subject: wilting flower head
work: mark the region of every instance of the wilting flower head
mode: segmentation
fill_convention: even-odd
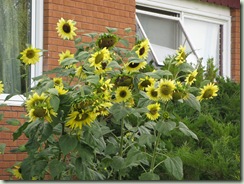
[[[135,50],[136,54],[137,52],[138,57],[142,59],[146,59],[148,57],[149,47],[149,43],[148,39],[146,39],[139,42],[139,43],[134,46],[132,50]]]
[[[145,78],[140,78],[140,82],[139,82],[138,86],[140,90],[144,90],[149,86],[151,86],[155,84],[155,79],[151,77],[146,76]]]
[[[158,91],[159,95],[159,96],[163,101],[167,101],[172,99],[172,95],[175,88],[175,86],[174,81],[166,79],[161,79],[159,83]]]
[[[218,86],[212,83],[210,83],[206,85],[202,88],[201,87],[200,96],[197,96],[197,99],[200,101],[204,99],[211,99],[216,96],[217,96],[217,93],[219,89]]]
[[[195,70],[189,74],[186,78],[185,80],[186,84],[192,85],[195,80],[196,82],[196,77],[198,73],[197,70]]]
[[[149,112],[146,113],[147,118],[151,120],[155,120],[158,119],[159,115],[160,116],[159,112],[160,108],[160,104],[158,103],[154,103],[156,104],[151,104],[147,106],[147,108]]]
[[[147,63],[146,61],[141,61],[143,62],[134,63],[136,62],[130,62],[126,63],[125,70],[131,73],[136,72],[137,72],[141,69],[146,68],[144,67],[148,64]]]
[[[118,39],[117,35],[116,35],[109,33],[104,33],[100,35],[96,42],[96,43],[100,49],[102,49],[106,47],[108,49],[113,48],[118,41]]]
[[[75,22],[72,20],[67,20],[67,21],[62,18],[58,21],[56,29],[58,34],[62,39],[73,40],[73,37],[76,36],[75,30],[78,29],[75,26],[76,22]]]
[[[4,89],[4,84],[3,86],[2,81],[0,81],[0,94],[3,93]]]
[[[36,48],[32,48],[34,47],[30,46],[20,53],[21,55],[20,60],[27,65],[34,64],[38,62],[39,60],[40,55],[39,52],[42,51]]]
[[[53,109],[50,104],[50,98],[46,96],[42,93],[43,94],[39,95],[36,93],[34,93],[33,96],[29,96],[29,98],[26,102],[26,106],[28,113],[29,118],[30,116],[30,121],[34,121],[38,118],[40,118],[44,119],[49,122],[52,122],[52,120],[51,116],[56,116],[57,114]]]
[[[186,48],[182,46],[181,47],[180,45],[179,50],[177,50],[177,54],[176,58],[175,58],[177,62],[176,65],[177,66],[185,62],[186,62],[186,56],[187,56],[185,52],[185,50]]]
[[[176,83],[176,87],[172,95],[174,101],[176,101],[182,99],[184,100],[188,98],[189,94],[187,92],[185,88],[185,86],[183,86],[181,82],[177,81]]]
[[[124,102],[128,100],[132,95],[131,91],[128,87],[124,86],[119,87],[117,88],[115,93],[117,94],[115,94],[116,98],[116,102]]]

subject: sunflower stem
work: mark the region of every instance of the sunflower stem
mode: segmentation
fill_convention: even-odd
[[[150,167],[150,172],[153,172],[155,168],[154,168],[157,151],[157,148],[160,141],[161,134],[159,131],[157,137],[155,144],[153,152],[153,154]]]
[[[124,119],[122,119],[121,126],[121,136],[120,143],[119,156],[121,156],[122,158],[123,154],[123,143],[124,129]],[[119,171],[119,180],[122,180],[122,177]]]
[[[29,65],[26,64],[25,67],[26,76],[25,77],[25,87],[26,93],[25,91],[26,95],[26,98],[28,98],[29,86],[28,87],[29,73]]]

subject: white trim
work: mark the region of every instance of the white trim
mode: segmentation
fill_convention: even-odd
[[[43,10],[44,0],[32,0],[32,5],[31,10],[32,14],[31,21],[31,45],[34,47],[41,49],[43,49]],[[0,104],[5,104],[11,106],[20,106],[23,104],[24,100],[25,99],[23,95],[16,95],[11,98],[7,101],[5,102],[4,100],[8,94],[1,94],[0,97]],[[43,62],[42,57],[41,57],[39,62],[34,66],[31,66],[31,78],[41,75],[43,70]],[[33,86],[33,81],[32,84]]]

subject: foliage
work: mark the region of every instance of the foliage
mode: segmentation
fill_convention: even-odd
[[[160,68],[155,68],[146,62],[149,48],[148,40],[137,40],[131,47],[127,38],[130,38],[130,29],[125,29],[125,37],[116,36],[116,28],[107,28],[108,32],[100,34],[96,33],[85,34],[75,39],[76,53],[64,52],[60,55],[59,66],[34,79],[38,84],[30,90],[27,89],[25,103],[27,114],[27,120],[12,134],[15,141],[23,134],[29,139],[26,143],[13,152],[26,152],[28,156],[20,164],[21,177],[25,180],[42,180],[49,176],[53,180],[124,180],[129,179],[138,180],[159,180],[164,178],[161,168],[171,179],[183,180],[183,163],[180,157],[171,153],[169,143],[176,147],[181,147],[180,143],[172,142],[182,136],[198,141],[198,136],[185,123],[185,117],[188,113],[178,115],[175,109],[184,104],[200,113],[201,109],[200,102],[217,97],[218,88],[214,82],[202,78],[200,86],[192,85],[196,81],[197,69],[187,63],[187,56],[185,48],[181,46],[175,55],[166,59],[164,67]],[[72,39],[75,34],[75,22],[62,19],[58,26],[58,33],[61,38]],[[28,46],[28,51],[21,52],[20,62],[25,65],[27,70],[30,65],[29,59],[34,59],[39,50]],[[17,125],[19,121],[9,120],[10,124]],[[83,42],[84,37],[90,38],[90,42]]]

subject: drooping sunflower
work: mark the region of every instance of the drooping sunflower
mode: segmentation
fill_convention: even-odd
[[[175,87],[174,81],[166,79],[161,79],[159,83],[158,92],[159,96],[163,101],[167,101],[172,99],[172,94],[176,86]]]
[[[49,122],[52,122],[52,116],[57,116],[57,114],[53,109],[50,104],[50,98],[46,96],[42,93],[43,94],[39,95],[36,93],[34,93],[33,96],[29,96],[29,98],[26,102],[26,105],[28,113],[27,115],[28,115],[30,119],[30,123],[31,121],[35,121],[38,117],[39,118],[43,119]]]
[[[101,49],[102,49],[106,47],[108,49],[109,49],[113,48],[118,41],[118,36],[111,33],[104,33],[100,35],[96,42],[97,46]]]
[[[130,62],[126,63],[125,68],[126,71],[131,73],[136,72],[137,72],[141,69],[146,68],[144,67],[148,64],[147,63],[146,61],[141,61],[143,62],[134,63],[136,62]]]
[[[177,66],[185,62],[186,62],[186,58],[187,56],[185,52],[185,50],[186,48],[182,46],[181,45],[177,51],[177,55],[176,58],[175,58],[177,62],[176,65]]]
[[[104,102],[102,103],[98,103],[94,109],[94,110],[98,115],[105,116],[109,115],[110,111],[109,113],[109,110],[112,106],[113,104],[110,102]]]
[[[71,55],[70,50],[66,50],[66,51],[59,54],[59,61],[58,59],[59,63],[60,65],[64,59],[69,58],[74,58],[74,54],[72,54]]]
[[[15,165],[12,170],[12,173],[15,178],[20,180],[23,179],[22,177],[20,165]]]
[[[198,73],[197,70],[195,70],[189,74],[186,78],[185,80],[186,84],[192,85],[194,82],[195,80],[196,82],[196,77]]]
[[[147,118],[151,120],[155,120],[158,119],[159,115],[160,116],[159,112],[160,108],[160,104],[158,103],[154,103],[156,104],[151,104],[147,106],[147,108],[149,112],[146,113]]]
[[[153,86],[148,86],[146,89],[146,93],[149,99],[154,101],[158,101],[159,99],[158,89],[156,88],[152,85]]]
[[[145,39],[141,41],[135,45],[132,49],[133,51],[134,49],[137,54],[139,58],[143,59],[147,59],[149,50],[149,43],[148,39]]]
[[[34,48],[31,46],[29,46],[29,47],[22,51],[20,54],[21,55],[20,60],[27,65],[34,64],[38,62],[40,57],[39,51],[40,53],[41,51],[42,50],[35,48]]]
[[[177,81],[176,83],[176,87],[172,95],[174,101],[180,100],[181,99],[186,100],[189,96],[189,92],[188,94],[185,88],[185,84],[184,87],[181,82]]]
[[[62,39],[67,40],[65,39],[69,40],[73,40],[76,35],[75,31],[77,28],[75,26],[76,22],[72,20],[65,20],[62,18],[57,22],[57,26],[56,29],[58,34]]]
[[[87,77],[86,73],[83,71],[83,67],[81,66],[79,66],[76,70],[75,76],[77,76],[77,77],[82,79],[86,79]]]
[[[98,51],[91,55],[91,59],[90,57],[88,61],[92,64],[89,66],[95,66],[93,67],[100,69],[98,68],[103,68],[103,62],[107,62],[107,63],[111,61],[110,53],[108,49],[107,48],[103,48],[103,49]]]
[[[90,125],[90,123],[91,123],[96,119],[97,115],[95,112],[91,111],[87,111],[81,110],[81,112],[77,111],[72,111],[68,116],[68,121],[66,122],[66,126],[72,129],[79,129],[81,130],[84,124],[85,125]]]
[[[2,81],[0,81],[0,94],[3,93],[4,89],[4,84],[3,86]]]
[[[146,88],[150,86],[153,86],[155,84],[156,80],[154,78],[147,76],[144,78],[140,78],[140,82],[138,83],[138,87],[140,90],[144,90],[144,92]]]
[[[201,87],[200,96],[197,96],[197,99],[200,101],[204,99],[211,99],[216,96],[217,96],[217,93],[219,89],[218,86],[213,83],[210,83],[206,85],[202,88]]]
[[[125,102],[129,99],[130,99],[132,95],[131,91],[128,87],[124,86],[120,86],[122,87],[118,87],[115,92],[116,101],[117,103],[121,102]]]

